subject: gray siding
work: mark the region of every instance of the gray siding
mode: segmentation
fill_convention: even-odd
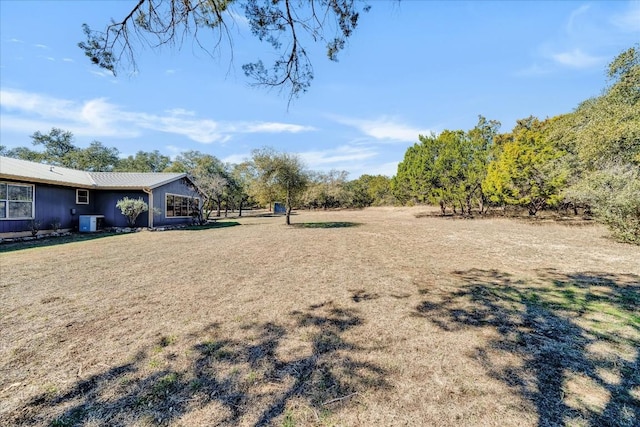
[[[76,204],[76,188],[42,184],[35,184],[35,219],[39,221],[41,230],[51,229],[51,222],[59,220],[63,229],[78,229],[80,215],[104,215],[104,227],[127,227],[127,220],[116,206],[117,201],[125,197],[134,198],[141,198],[149,204],[149,195],[142,191],[104,190],[93,189],[89,191],[89,204],[85,205]],[[183,178],[153,189],[153,195],[154,207],[158,210],[154,215],[154,226],[162,226],[184,224],[192,223],[192,218],[166,218],[166,193],[192,197],[199,197],[190,186],[187,179]],[[31,220],[0,220],[0,233],[13,233],[29,231],[31,227]],[[136,226],[141,227],[148,227],[148,213],[146,212],[137,217]],[[13,181],[23,183],[29,183],[24,181]],[[3,180],[8,182],[12,180]]]
[[[60,228],[67,229],[77,229],[79,216],[80,215],[93,213],[94,191],[90,191],[88,205],[80,205],[76,204],[76,188],[60,187],[43,184],[35,184],[35,220],[39,222],[41,230],[47,230],[52,229],[52,223],[58,220],[61,224]],[[4,219],[0,221],[0,233],[11,233],[16,232],[29,231],[31,227],[31,220],[16,220]],[[76,213],[73,215],[71,209],[76,209]],[[12,181],[14,182],[25,183],[20,181]],[[11,181],[5,180],[5,182],[13,182]]]
[[[116,206],[117,201],[125,197],[136,199],[141,198],[149,204],[148,195],[142,191],[101,190],[96,192],[94,212],[91,214],[104,215],[104,227],[127,227],[128,225],[126,218]],[[137,227],[148,227],[148,213],[146,212],[139,215],[135,222]]]
[[[191,187],[186,179],[182,177],[182,179],[166,184],[153,190],[154,207],[158,210],[158,213],[154,214],[154,227],[181,224],[189,224],[192,222],[191,218],[168,218],[165,216],[166,212],[166,194],[174,194],[189,197],[196,197],[201,198]]]

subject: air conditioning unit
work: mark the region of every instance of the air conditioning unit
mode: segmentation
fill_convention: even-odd
[[[102,229],[104,220],[104,215],[79,215],[79,232],[95,232]]]

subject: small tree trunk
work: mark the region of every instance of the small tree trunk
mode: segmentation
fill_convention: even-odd
[[[217,198],[216,203],[217,201],[217,217],[220,217],[221,213],[221,198]]]
[[[211,210],[209,209],[205,209],[205,205],[203,203],[203,208],[202,208],[204,223],[206,223],[209,219],[211,214]]]
[[[290,216],[292,209],[292,204],[291,195],[289,189],[287,189],[286,198],[286,225],[290,225]]]

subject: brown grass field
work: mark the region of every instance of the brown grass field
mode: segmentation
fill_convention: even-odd
[[[426,207],[327,212],[300,212],[291,218],[297,226],[285,227],[283,217],[242,217],[205,229],[110,235],[76,241],[42,240],[37,246],[5,244],[0,249],[0,426],[264,426],[640,426],[640,247],[613,242],[603,227],[586,222],[531,221],[500,218],[466,220],[425,216]]]

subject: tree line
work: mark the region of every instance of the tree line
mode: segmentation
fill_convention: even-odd
[[[640,243],[640,44],[623,52],[612,61],[607,71],[610,82],[601,95],[582,102],[573,112],[545,119],[530,117],[518,120],[511,132],[499,133],[500,123],[480,116],[478,124],[469,131],[444,131],[437,135],[419,136],[419,142],[408,148],[391,183],[393,196],[401,203],[429,203],[439,205],[443,214],[448,210],[462,215],[483,214],[489,206],[525,208],[531,216],[545,208],[571,208],[577,213],[579,208],[605,222],[617,237],[623,241]]]

